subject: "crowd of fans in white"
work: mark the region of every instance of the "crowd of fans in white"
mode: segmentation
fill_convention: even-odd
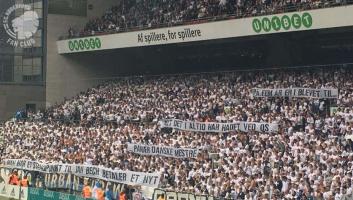
[[[42,112],[28,114],[28,119],[9,121],[2,127],[6,149],[1,158],[28,159],[46,162],[81,163],[97,165],[117,169],[147,172],[162,172],[161,187],[175,191],[183,191],[232,199],[338,199],[352,199],[353,142],[345,137],[353,134],[353,68],[349,67],[338,68],[308,69],[265,71],[221,73],[149,77],[137,77],[123,78],[103,84]],[[265,134],[256,132],[202,133],[180,131],[160,128],[158,120],[172,118],[196,121],[215,121],[222,122],[241,121],[278,123],[281,127],[278,133]],[[312,88],[339,88],[339,98],[334,100],[302,98],[253,98],[249,90],[253,88],[285,88],[294,86]],[[141,156],[127,151],[126,143],[138,143],[178,147],[197,148],[202,150],[197,159],[181,159],[153,156]],[[338,106],[336,114],[329,113],[332,106]]]
[[[111,7],[102,17],[92,19],[87,23],[85,27],[81,32],[75,33],[74,29],[70,28],[68,36],[73,37],[77,35],[93,35],[97,33],[123,31],[139,28],[154,28],[164,26],[170,26],[191,23],[195,20],[200,20],[207,19],[218,20],[239,17],[245,17],[249,16],[270,14],[286,12],[311,9],[341,4],[342,0],[333,0],[331,1],[321,0],[246,0],[179,0],[127,0],[118,2],[121,4]]]

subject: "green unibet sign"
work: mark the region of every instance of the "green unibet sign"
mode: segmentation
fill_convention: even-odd
[[[68,44],[70,51],[78,51],[89,50],[100,49],[101,47],[101,42],[100,38],[96,37],[97,38],[86,38],[71,40],[68,41]]]
[[[278,31],[283,31],[292,29],[293,30],[303,28],[309,28],[312,26],[313,22],[312,16],[308,13],[306,12],[302,14],[297,14],[297,13],[289,15],[284,15],[281,17],[277,16],[258,18],[253,19],[252,24],[253,30],[257,33],[263,32]]]

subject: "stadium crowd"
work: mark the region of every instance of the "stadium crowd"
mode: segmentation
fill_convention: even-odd
[[[238,17],[243,17],[286,12],[311,9],[342,4],[341,0],[330,1],[322,0],[250,0],[246,1],[242,0],[182,0],[176,1],[172,0],[144,0],[128,1],[120,1],[120,5],[111,7],[102,17],[92,19],[88,22],[83,30],[79,32],[75,32],[73,28],[69,29],[69,37],[88,35],[94,35],[98,33],[116,32],[140,28],[154,28],[162,26],[171,26],[183,24],[196,20],[209,19],[217,20]]]
[[[182,191],[222,198],[233,199],[352,199],[353,167],[353,141],[347,137],[353,134],[353,69],[349,67],[338,68],[277,70],[273,71],[238,72],[167,76],[122,78],[97,86],[47,110],[36,113],[28,113],[27,119],[16,119],[6,122],[2,128],[4,132],[5,153],[1,155],[1,159],[12,158],[16,159],[20,158],[48,162],[91,164],[117,169],[147,172],[160,172],[162,175],[160,187],[175,191]],[[278,123],[281,127],[278,133],[265,134],[257,132],[201,133],[166,129],[159,126],[158,121],[171,118],[196,121],[230,122],[240,121]],[[337,100],[301,98],[254,98],[250,92],[251,88],[284,88],[297,86],[311,88],[339,88],[339,96]],[[196,148],[202,150],[196,159],[181,159],[153,156],[141,156],[127,151],[127,143],[138,143],[177,147]],[[330,112],[331,106],[338,107],[335,113]]]

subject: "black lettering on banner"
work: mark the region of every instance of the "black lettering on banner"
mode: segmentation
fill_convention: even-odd
[[[213,123],[207,125],[209,126],[207,127],[208,131],[218,131],[219,129],[219,124]]]
[[[7,160],[6,163],[6,165],[11,166],[16,166],[16,162],[13,160]]]
[[[268,132],[269,130],[269,124],[261,124],[260,126],[260,130],[264,132]]]
[[[309,89],[305,89],[304,94],[305,92],[305,96],[309,96],[312,97],[313,95],[313,91]]]
[[[143,43],[143,33],[139,33],[138,36],[138,43]]]
[[[134,153],[136,153],[149,154],[151,152],[151,148],[149,146],[143,145],[134,145]],[[152,151],[154,150],[152,147]]]
[[[195,130],[195,124],[193,122],[189,122],[189,129],[194,130]]]
[[[290,89],[286,89],[285,92],[285,96],[288,97],[292,95],[292,90]]]
[[[316,91],[316,95],[314,95],[318,98],[320,98],[320,90],[316,90],[315,93]]]
[[[24,160],[18,160],[16,165],[17,167],[21,167],[21,168],[25,167],[26,163],[26,161]]]
[[[26,165],[26,168],[31,168],[32,166],[32,162],[28,161]]]
[[[65,167],[65,173],[71,173],[71,166],[67,165]]]
[[[201,130],[201,126],[200,128],[201,124],[197,122],[195,122],[196,126],[196,130]]]
[[[229,131],[229,125],[228,124],[224,124],[223,123],[222,128],[223,133],[225,131]]]
[[[181,128],[182,128],[182,121],[180,120],[174,120],[174,127]]]
[[[158,176],[150,176],[146,175],[143,180],[143,183],[151,184],[155,184],[157,182],[158,178]]]
[[[132,174],[131,177],[130,182],[136,182],[134,183],[138,182],[139,178],[140,175],[136,174]]]
[[[86,167],[86,175],[100,176],[99,175],[99,170],[100,172],[99,168],[95,167]]]
[[[206,129],[206,124],[201,124],[200,129],[200,130],[205,131]]]
[[[49,173],[57,173],[61,171],[61,165],[49,165]]]
[[[165,126],[172,126],[172,120],[165,120],[163,121],[164,125]]]
[[[114,180],[119,182],[126,181],[126,177],[127,177],[126,173],[118,173],[106,170],[103,169],[102,172],[102,177],[108,179]]]
[[[304,96],[304,94],[305,90],[303,89],[298,89],[298,96]]]
[[[260,96],[260,91],[257,89],[253,89],[251,92],[253,96]]]
[[[246,131],[250,130],[250,127],[249,129],[250,125],[251,124],[245,123],[243,125],[243,129]]]
[[[84,172],[83,173],[84,169],[82,166],[81,166],[76,166],[76,172],[74,173],[83,174]]]
[[[168,31],[168,36],[170,40],[172,40],[176,39],[176,32],[171,32],[169,29]]]
[[[180,41],[180,42],[194,38],[202,37],[202,33],[200,29],[196,29],[184,28],[183,30],[177,31],[168,30],[162,32],[154,31],[147,33],[138,33],[137,36],[137,42],[139,43],[143,43],[150,44],[157,43],[166,42],[170,40]]]
[[[273,91],[274,90],[268,90],[264,89],[263,91],[262,89],[262,93],[261,96],[268,97],[274,96],[272,95]]]

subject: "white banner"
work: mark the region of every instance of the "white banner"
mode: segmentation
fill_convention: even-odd
[[[160,173],[147,173],[130,171],[114,170],[102,167],[86,165],[68,164],[58,164],[60,163],[50,164],[40,163],[36,161],[32,161],[20,159],[5,159],[3,163],[5,168],[12,168],[32,171],[36,171],[44,173],[72,174],[77,176],[93,178],[114,182],[122,183],[130,185],[142,185],[150,187],[158,187],[160,179]]]
[[[149,145],[137,144],[128,144],[128,151],[131,152],[142,155],[146,155],[161,156],[177,158],[196,158],[198,154],[199,153],[197,149],[182,148],[178,148],[162,146]]]
[[[180,130],[188,131],[201,132],[210,132],[221,133],[235,131],[249,132],[250,131],[265,132],[269,133],[270,132],[277,132],[278,130],[278,125],[276,124],[269,123],[247,122],[237,122],[227,123],[207,122],[203,122],[185,121],[174,119],[166,119],[161,121],[160,122],[161,128],[172,128]]]
[[[251,90],[252,95],[255,97],[289,97],[310,98],[338,98],[338,89],[322,89],[302,88],[281,88],[271,89],[259,88],[255,88]]]

